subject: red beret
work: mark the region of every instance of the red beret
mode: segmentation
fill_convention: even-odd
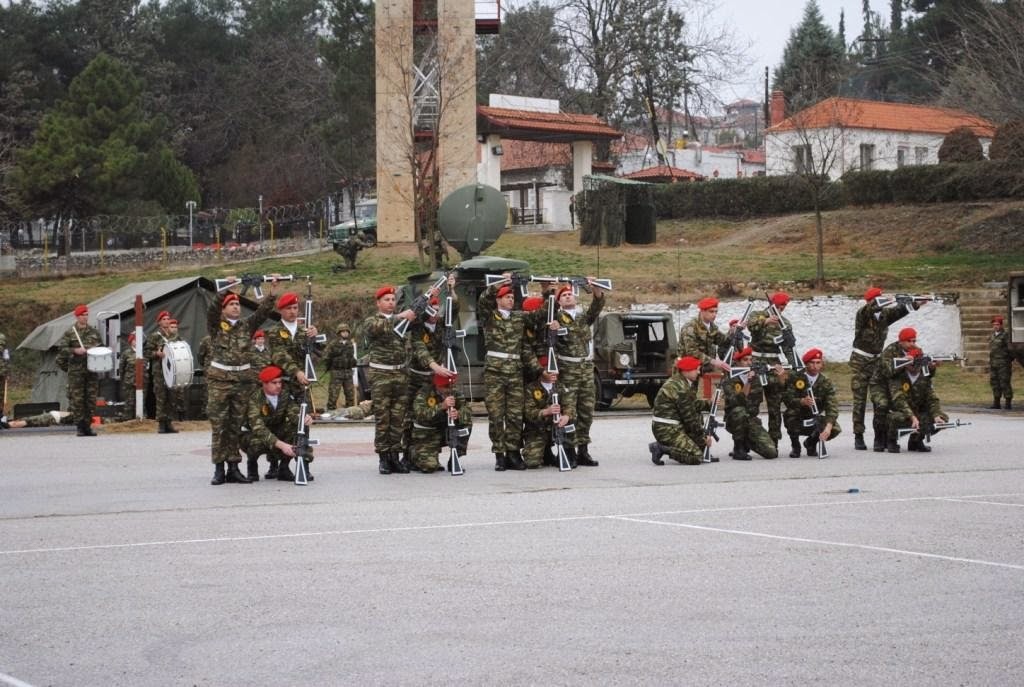
[[[378,300],[387,295],[394,295],[395,291],[394,287],[390,285],[386,285],[380,287],[375,294],[375,299]]]
[[[512,293],[511,287],[504,285],[499,288],[496,294],[496,298],[500,298]]]
[[[564,293],[568,292],[572,292],[572,285],[565,285],[557,290],[556,298],[559,299]]]
[[[790,296],[786,293],[781,291],[776,293],[771,296],[771,302],[776,306],[783,306],[787,305],[790,301]]]
[[[168,310],[163,310],[157,315],[156,320],[158,322],[165,318],[171,318],[171,314]]]
[[[80,304],[74,308],[73,312],[76,317],[82,315],[88,314],[88,305]]]
[[[677,369],[684,372],[696,370],[700,368],[701,364],[700,360],[698,358],[691,356],[685,356],[676,361],[676,367]]]
[[[253,339],[260,338],[265,338],[265,333],[262,329],[258,329],[253,333],[252,337]]]
[[[271,365],[264,368],[259,374],[259,378],[260,382],[269,382],[277,379],[281,377],[283,373],[279,367]]]
[[[900,330],[898,337],[898,341],[907,341],[916,340],[917,336],[916,329],[909,327]]]
[[[864,297],[864,301],[871,301],[878,297],[882,295],[882,289],[877,287],[871,287],[865,292]]]
[[[176,325],[178,324],[178,320],[171,318],[173,319],[170,319],[168,324],[172,325]]]
[[[221,308],[226,306],[232,302],[239,302],[239,298],[237,294],[231,293],[227,293],[222,300]]]
[[[522,306],[523,310],[527,312],[532,312],[541,308],[545,302],[544,298],[535,296],[524,299]]]
[[[444,388],[454,384],[457,380],[457,376],[449,377],[445,375],[435,373],[433,376],[433,384],[437,387]]]
[[[732,357],[737,360],[753,355],[753,351],[752,347],[748,346],[733,354],[735,355]]]
[[[276,304],[277,309],[282,309],[298,303],[298,295],[292,292],[286,292],[279,297]]]
[[[802,357],[802,361],[805,363],[818,359],[823,359],[823,353],[820,349],[812,348],[806,351]]]
[[[719,301],[712,297],[708,297],[699,301],[697,305],[700,310],[706,310],[718,307]]]
[[[436,296],[432,296],[429,300],[429,305],[434,306],[438,306],[440,303],[439,298],[435,295]]]
[[[997,323],[997,322],[1001,324],[1005,321],[1003,316],[996,315],[998,316],[993,316],[991,319],[991,323]]]
[[[538,358],[538,363],[546,372],[548,365],[549,361],[549,357],[547,355],[543,355]],[[557,368],[551,372],[558,373]]]

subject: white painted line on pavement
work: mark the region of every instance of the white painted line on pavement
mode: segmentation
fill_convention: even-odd
[[[12,687],[33,687],[30,684],[8,675],[0,672],[0,682],[11,686]]]
[[[905,555],[995,567],[1006,568],[1024,571],[1024,565],[1020,565],[975,559],[948,556],[923,552],[843,542],[777,535],[758,532],[720,528],[682,523],[678,523],[619,516],[608,516],[608,519],[639,523],[706,531],[785,541],[856,549]]]
[[[976,500],[969,497],[958,498],[948,497],[943,497],[936,500],[951,502],[972,503],[987,505],[1006,506],[1013,507],[1024,508],[1024,503],[1004,502],[981,500]]]

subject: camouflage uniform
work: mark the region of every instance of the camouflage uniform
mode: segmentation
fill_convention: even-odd
[[[1009,351],[1007,334],[1005,329],[990,335],[989,346],[990,385],[993,393],[993,408],[998,408],[1001,395],[1005,400],[1005,405],[1007,409],[1011,408],[1013,395],[1012,382],[1012,365],[1013,359]]]
[[[75,355],[72,350],[81,346],[87,349],[102,345],[100,333],[93,327],[88,325],[83,329],[77,329],[77,323],[67,331],[58,344],[57,365],[67,371],[67,395],[69,403],[68,408],[72,415],[76,424],[84,424],[87,428],[95,412],[95,406],[98,375],[88,370],[87,363],[87,355]]]
[[[715,371],[711,361],[719,359],[722,352],[729,344],[728,335],[724,333],[712,322],[709,326],[704,324],[699,316],[684,324],[679,333],[678,357],[690,356],[698,358],[701,362],[701,373],[706,373]]]
[[[903,373],[894,369],[894,359],[904,357],[906,353],[897,341],[886,346],[880,355],[878,362],[872,375],[869,391],[873,409],[873,427],[875,435],[875,443],[874,450],[882,452],[888,434],[889,420],[889,415],[891,404],[891,380]]]
[[[357,364],[355,353],[354,342],[350,339],[343,339],[339,336],[328,344],[324,356],[325,368],[330,374],[330,380],[326,406],[326,410],[335,410],[341,393],[342,407],[354,406],[357,401],[354,389],[352,372]]]
[[[266,335],[266,344],[270,351],[272,363],[281,368],[285,375],[284,391],[298,398],[305,397],[306,388],[296,379],[297,372],[305,372],[306,348],[308,338],[305,328],[297,325],[294,336],[283,322],[276,321],[264,330]]]
[[[754,349],[755,362],[766,362],[772,365],[780,363],[789,364],[780,345],[773,342],[774,338],[782,334],[780,323],[773,324],[768,322],[770,315],[768,310],[753,314],[747,328],[751,336],[750,346]],[[768,378],[768,383],[763,390],[769,418],[768,429],[771,439],[777,443],[782,438],[782,395],[783,381],[772,373]],[[793,327],[787,318],[783,317],[782,321],[788,328]]]
[[[903,306],[880,308],[873,298],[858,310],[855,320],[855,335],[849,362],[851,374],[851,389],[853,396],[853,433],[862,435],[865,430],[865,419],[866,403],[871,381],[888,333],[889,326],[906,315],[910,310]]]
[[[557,456],[551,455],[552,435],[554,416],[540,414],[552,404],[551,395],[557,392],[562,414],[569,417],[569,424],[573,424],[573,415],[576,405],[572,390],[568,388],[559,381],[554,382],[549,391],[539,379],[526,384],[524,391],[524,407],[523,458],[527,468],[537,468],[546,462],[556,464]],[[572,432],[566,434],[566,441],[563,447],[572,459]]]
[[[167,386],[164,376],[162,367],[163,359],[157,355],[167,343],[179,340],[178,334],[166,334],[158,328],[147,336],[143,348],[143,356],[146,361],[156,405],[155,418],[159,423],[169,422],[175,419],[176,411],[180,402],[179,398],[180,394],[179,390]]]
[[[120,420],[130,420],[135,418],[136,412],[136,403],[135,368],[136,358],[134,345],[127,345],[121,349],[118,372],[120,383],[120,393],[123,404],[120,415]]]
[[[75,424],[73,416],[68,413],[59,411],[49,411],[40,414],[27,417],[22,419],[26,423],[25,428],[41,428],[50,427],[58,425],[68,425]],[[5,423],[1,423],[0,429],[8,429]]]
[[[489,436],[494,454],[517,452],[521,449],[523,422],[523,371],[537,365],[531,349],[525,345],[524,329],[529,324],[539,327],[536,320],[529,314],[519,311],[513,311],[506,317],[498,310],[496,300],[498,286],[491,286],[480,294],[477,309],[477,322],[486,342],[487,352],[484,371],[485,401],[489,423]]]
[[[745,451],[753,451],[767,459],[777,458],[778,454],[777,448],[764,428],[758,416],[759,408],[763,398],[763,392],[758,375],[749,372],[744,376],[723,380],[722,385],[724,400],[726,429],[732,436],[735,442]]]
[[[931,378],[919,373],[915,376],[904,367],[888,380],[890,403],[887,428],[889,447],[897,446],[899,429],[910,427],[912,423],[912,417],[917,417],[921,428],[926,427],[934,422],[937,416],[944,415],[938,398],[934,391]],[[931,450],[924,448],[923,435],[911,434],[908,446],[908,450]]]
[[[264,344],[263,351],[259,350],[253,345],[250,349],[248,355],[250,363],[250,368],[246,373],[246,384],[250,387],[250,391],[258,388],[262,388],[259,379],[259,374],[264,368],[273,364],[273,355],[268,345]],[[251,392],[246,392],[247,396]]]
[[[816,404],[826,423],[831,423],[832,427],[827,440],[831,441],[842,432],[838,422],[838,400],[834,384],[821,372],[813,382],[807,372],[791,373],[788,376],[783,389],[783,398],[786,408],[784,415],[785,426],[790,437],[794,453],[799,453],[799,436],[809,437],[805,445],[808,449],[809,454],[814,454],[810,447],[817,445],[817,436],[821,433],[813,426],[805,427],[803,423],[813,417],[811,409],[801,404],[801,399],[807,397],[812,388]]]
[[[360,250],[371,245],[362,231],[356,233],[339,244],[337,250],[344,259],[346,269],[355,269],[357,256]]]
[[[247,318],[240,319],[233,325],[222,316],[221,301],[215,298],[209,306],[207,316],[208,331],[211,339],[207,378],[208,384],[207,414],[211,424],[211,459],[214,464],[240,462],[239,447],[239,435],[248,400],[247,393],[252,389],[248,383],[250,366],[251,336],[273,311],[273,298],[265,297],[255,312]]]
[[[284,391],[279,395],[276,408],[272,405],[261,387],[251,390],[246,400],[245,425],[249,431],[240,434],[240,446],[252,460],[265,454],[272,465],[279,464],[286,466],[291,459],[274,446],[277,440],[292,444],[296,437],[300,408],[300,404],[292,397]],[[305,456],[307,463],[314,461],[311,448]]]
[[[579,454],[581,462],[588,454],[587,446],[591,443],[590,433],[596,400],[595,371],[591,342],[592,338],[592,326],[597,319],[605,304],[606,296],[594,297],[585,312],[577,312],[575,319],[561,308],[556,314],[559,323],[568,330],[566,335],[559,337],[556,350],[561,383],[572,390],[576,405],[573,415],[575,419],[574,445],[580,449]]]
[[[447,413],[440,408],[448,392],[440,391],[433,384],[420,386],[412,405],[413,424],[411,430],[411,439],[412,461],[417,469],[423,472],[433,472],[441,469],[438,459],[438,453],[442,447],[449,447],[447,432],[448,428]],[[464,396],[455,391],[456,408],[459,412],[458,427],[472,431],[472,415],[470,407]],[[466,456],[469,435],[458,437],[457,448],[460,456]]]
[[[701,465],[705,441],[701,412],[710,409],[708,402],[699,398],[696,384],[692,384],[681,374],[675,371],[659,390],[653,405],[652,432],[657,442],[665,447],[670,457],[678,462],[691,465]]]
[[[407,406],[408,387],[406,357],[406,338],[397,335],[394,329],[398,319],[378,313],[365,319],[362,329],[367,343],[369,359],[369,377],[375,423],[375,452],[379,454],[400,453],[403,449],[404,412]]]

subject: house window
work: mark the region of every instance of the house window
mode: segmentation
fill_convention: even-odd
[[[860,168],[863,172],[872,169],[875,153],[875,145],[871,144],[860,144]]]
[[[908,164],[909,152],[909,148],[906,146],[899,146],[897,152],[897,167],[902,168]]]
[[[914,148],[915,164],[920,165],[926,164],[928,156],[928,148],[919,146]]]
[[[813,173],[814,169],[813,157],[810,145],[793,146],[796,173],[801,174],[808,174]]]

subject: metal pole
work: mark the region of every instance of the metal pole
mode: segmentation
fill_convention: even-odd
[[[196,206],[196,202],[191,200],[186,202],[186,206],[189,212],[189,247],[192,251],[193,241],[193,211]]]
[[[258,198],[259,210],[259,237],[261,245],[263,241],[263,227],[262,223],[263,213],[263,198],[260,194]]]

